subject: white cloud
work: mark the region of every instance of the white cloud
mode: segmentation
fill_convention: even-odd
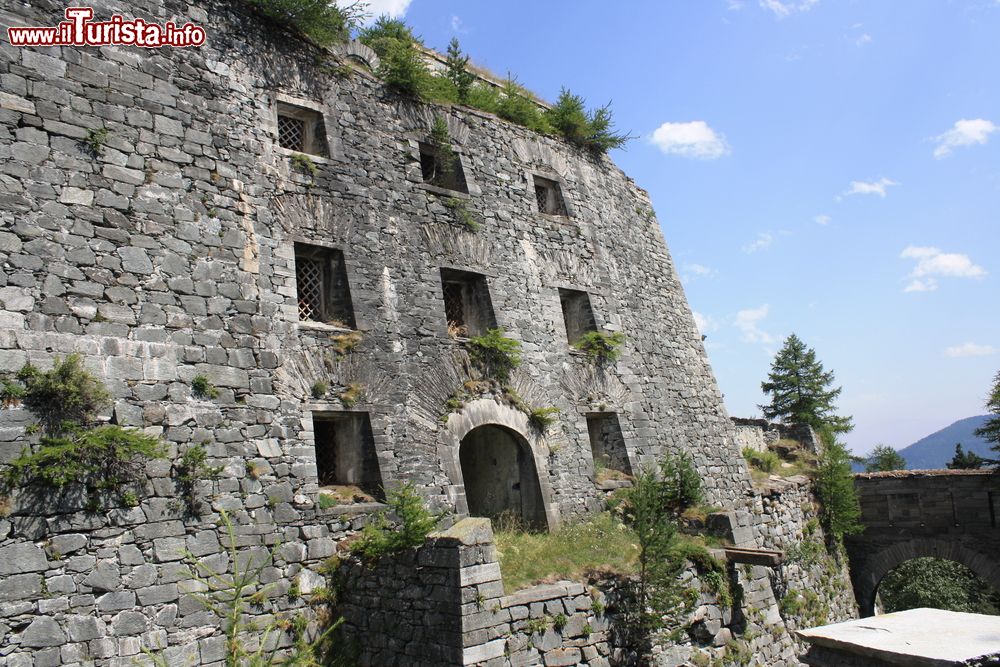
[[[742,310],[738,312],[733,325],[742,332],[741,337],[743,341],[750,343],[757,343],[770,344],[775,342],[775,338],[766,332],[762,331],[759,327],[759,323],[768,316],[769,309],[769,305],[765,304],[757,308]]]
[[[820,225],[826,225],[832,220],[831,216],[827,215],[818,215],[813,218],[815,222]]]
[[[936,279],[931,278],[926,279],[914,279],[904,288],[904,292],[924,292],[935,291],[938,287]]]
[[[401,18],[405,15],[412,0],[368,0],[365,10],[367,15],[366,23],[370,23],[384,15],[397,19]],[[338,0],[338,4],[345,5],[352,4],[344,0]]]
[[[695,121],[674,123],[670,122],[665,122],[653,132],[650,138],[651,142],[665,153],[706,160],[716,159],[728,154],[730,150],[723,136],[717,133],[704,121]]]
[[[934,152],[934,157],[940,159],[949,155],[956,148],[978,144],[982,145],[987,143],[989,136],[1000,128],[991,121],[983,119],[977,119],[971,120],[963,119],[956,122],[952,128],[932,140],[938,145]]]
[[[728,9],[732,11],[737,11],[743,9],[744,5],[744,0],[727,0]],[[1000,2],[1000,0],[997,1]]]
[[[852,181],[848,190],[844,193],[845,195],[864,194],[874,194],[884,198],[888,187],[900,184],[884,177],[876,181],[871,182],[859,181]]]
[[[855,39],[855,44],[859,47],[872,42],[872,36],[867,33],[863,33],[862,35]]]
[[[698,277],[713,277],[717,272],[710,267],[696,263],[688,263],[683,266],[681,271],[682,275],[682,279],[686,282]]]
[[[819,0],[801,0],[797,3],[790,0],[758,0],[761,7],[770,11],[778,18],[784,18],[796,12],[802,12],[807,11],[818,4]]]
[[[953,358],[986,356],[990,356],[997,353],[998,349],[990,345],[982,345],[970,342],[960,345],[946,348],[944,352],[945,356]]]
[[[937,290],[939,277],[981,279],[987,275],[986,270],[972,262],[967,255],[956,253],[945,253],[934,247],[926,247],[908,246],[902,252],[899,258],[916,260],[916,264],[907,277],[911,280],[904,289],[905,292],[923,292]]]
[[[468,31],[465,27],[463,22],[461,18],[457,15],[453,15],[450,20],[451,27],[453,32],[460,33],[467,33]]]
[[[767,249],[773,243],[773,236],[769,233],[759,233],[756,239],[742,248],[743,253],[751,254],[761,250]]]
[[[707,333],[718,329],[718,325],[714,319],[709,316],[706,316],[696,311],[692,313],[696,326],[701,334],[707,334]]]

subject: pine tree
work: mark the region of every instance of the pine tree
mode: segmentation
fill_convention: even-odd
[[[446,70],[446,76],[454,85],[458,93],[458,101],[463,104],[467,103],[469,92],[475,80],[475,75],[468,71],[469,56],[462,54],[458,39],[453,37],[447,49]]]
[[[966,452],[960,443],[957,443],[955,447],[955,454],[951,461],[945,465],[950,469],[980,469],[987,461],[974,452],[970,451]]]
[[[834,372],[824,370],[822,363],[818,361],[814,350],[808,347],[793,333],[788,338],[774,359],[767,381],[761,384],[762,392],[772,395],[770,405],[759,405],[767,419],[779,419],[784,422],[806,424],[821,432],[828,431],[834,433],[850,431],[853,427],[850,417],[835,416],[833,402],[841,392],[841,387],[830,388],[834,381]]]
[[[866,462],[865,468],[866,472],[881,472],[899,470],[904,470],[906,467],[906,462],[902,455],[890,446],[880,444],[875,446],[864,462]]]
[[[989,463],[1000,465],[1000,371],[998,371],[994,379],[994,384],[989,399],[987,400],[986,407],[994,416],[987,420],[982,427],[976,429],[974,434],[992,443],[991,450],[997,452],[998,458],[985,461]]]

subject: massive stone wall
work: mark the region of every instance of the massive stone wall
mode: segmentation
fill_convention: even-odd
[[[466,512],[460,446],[470,429],[489,426],[512,435],[535,470],[548,526],[598,507],[586,415],[616,413],[631,470],[669,451],[690,451],[705,479],[709,503],[741,508],[750,482],[681,287],[646,194],[608,161],[473,110],[417,104],[394,96],[364,68],[316,50],[233,2],[96,2],[96,18],[118,11],[156,21],[192,20],[208,27],[208,44],[199,49],[0,48],[0,371],[15,371],[27,362],[43,367],[74,352],[112,390],[114,422],[163,437],[170,458],[152,462],[134,508],[109,493],[95,505],[72,495],[12,493],[0,529],[0,653],[7,664],[134,664],[143,648],[166,649],[171,664],[214,664],[223,650],[219,623],[188,594],[192,573],[184,553],[232,571],[222,511],[232,520],[238,548],[262,556],[280,542],[263,584],[271,583],[260,617],[298,614],[307,605],[287,591],[318,586],[320,564],[359,528],[371,507],[320,509],[315,434],[346,413],[365,414],[379,480],[387,486],[411,480],[437,508]],[[473,377],[465,345],[447,335],[441,268],[484,275],[497,323],[523,344],[523,362],[510,383],[530,406],[560,408],[557,423],[541,433],[501,397],[486,392],[444,418],[448,399]],[[353,327],[299,321],[296,242],[340,250],[353,310]],[[627,336],[620,361],[601,367],[569,348],[558,288],[586,291],[599,329]],[[316,173],[295,166],[292,152],[277,146],[276,107],[280,100],[322,113],[329,156],[311,158]],[[469,185],[467,196],[424,184],[419,151],[435,116],[446,120]],[[180,501],[172,461],[199,444],[222,474],[196,484],[201,506],[194,512]],[[0,413],[0,463],[8,462],[30,443],[28,412],[8,405]],[[56,25],[64,5],[44,0],[0,7],[1,25]],[[568,216],[540,214],[533,186],[534,174],[559,183]],[[456,200],[482,224],[477,232],[455,221]],[[219,391],[210,399],[191,390],[196,376],[205,376]]]

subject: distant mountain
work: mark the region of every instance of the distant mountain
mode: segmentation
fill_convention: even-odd
[[[990,450],[990,446],[985,440],[974,435],[974,431],[985,423],[989,416],[983,415],[958,420],[949,426],[923,438],[899,451],[907,462],[907,469],[942,469],[953,458],[956,443],[961,443],[965,451],[972,451],[985,458],[997,458],[997,453]]]

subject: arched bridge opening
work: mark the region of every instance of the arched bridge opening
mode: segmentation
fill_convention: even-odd
[[[904,562],[919,557],[933,557],[954,561],[967,567],[996,589],[1000,591],[1000,474],[990,470],[945,470],[941,471],[899,471],[855,475],[855,486],[861,503],[863,532],[848,537],[846,541],[855,593],[862,616],[874,615],[877,589],[886,574]]]

